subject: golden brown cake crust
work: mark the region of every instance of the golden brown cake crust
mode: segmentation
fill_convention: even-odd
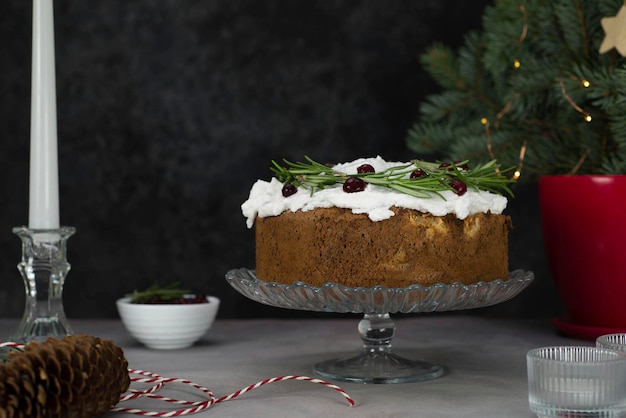
[[[405,287],[412,284],[426,285],[457,282],[468,284],[508,278],[508,231],[512,222],[507,215],[484,213],[469,216],[462,221],[453,215],[439,217],[412,210],[393,207],[394,217],[373,223],[366,214],[353,214],[350,209],[334,208],[320,208],[304,212],[283,212],[280,216],[256,218],[256,274],[260,280],[289,284],[299,280],[318,287],[327,282],[336,282],[352,287],[372,287],[378,285],[390,287]]]

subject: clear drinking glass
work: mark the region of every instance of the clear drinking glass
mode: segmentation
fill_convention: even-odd
[[[616,351],[597,347],[562,346],[538,348],[528,352],[527,361],[529,400],[530,409],[540,417],[583,417],[614,418],[621,417],[626,410],[626,358]]]
[[[620,352],[626,356],[626,333],[617,333],[613,334],[609,334],[600,336],[596,340],[596,346],[602,348],[615,350]]]

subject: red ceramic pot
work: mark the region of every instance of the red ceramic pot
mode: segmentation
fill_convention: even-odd
[[[541,216],[545,247],[555,284],[567,310],[568,318],[563,319],[572,324],[599,329],[626,329],[626,176],[550,176],[542,177],[539,184]]]

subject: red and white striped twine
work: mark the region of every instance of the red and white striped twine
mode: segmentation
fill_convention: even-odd
[[[218,403],[234,399],[245,393],[270,383],[292,380],[306,381],[319,384],[335,390],[339,392],[346,399],[350,406],[354,406],[355,402],[342,388],[329,382],[320,379],[303,376],[292,375],[269,378],[239,390],[231,394],[218,398],[216,398],[212,391],[188,380],[184,379],[163,377],[151,372],[129,369],[129,373],[142,376],[143,377],[132,377],[130,382],[141,383],[154,383],[154,385],[143,390],[131,389],[125,394],[120,397],[120,402],[127,401],[141,397],[145,397],[160,400],[171,404],[184,405],[186,408],[170,411],[147,411],[135,408],[115,406],[112,411],[155,417],[174,417],[188,415],[203,411]],[[207,396],[207,399],[200,401],[191,401],[175,399],[156,394],[157,391],[170,383],[178,383],[191,386],[200,391]]]
[[[290,380],[305,381],[319,384],[339,392],[352,407],[356,402],[339,386],[323,380],[305,376],[291,375],[269,378],[241,389],[229,395],[216,398],[211,390],[186,379],[163,377],[151,372],[133,369],[128,369],[129,374],[138,376],[131,378],[131,382],[154,384],[144,389],[131,389],[120,397],[119,403],[143,397],[162,401],[172,404],[185,406],[185,408],[169,411],[147,411],[135,408],[114,406],[111,411],[153,417],[174,417],[188,415],[204,411],[217,403],[232,400],[252,390],[271,383]],[[191,386],[206,395],[207,399],[200,401],[179,400],[156,394],[159,390],[172,383],[177,383]],[[25,345],[11,342],[0,343],[0,348],[6,347],[19,349],[23,349]]]
[[[13,342],[3,342],[5,343],[0,343],[0,348],[4,348],[6,347],[8,348],[23,349],[26,347],[24,346],[26,345]]]
[[[266,379],[217,399],[211,390],[189,380],[171,377],[163,377],[155,373],[133,369],[128,369],[128,374],[137,375],[129,380],[134,383],[153,383],[153,385],[141,390],[132,388],[120,396],[120,403],[143,397],[178,405],[184,405],[185,408],[169,411],[146,411],[135,408],[115,406],[110,411],[121,412],[149,417],[175,417],[194,414],[203,411],[220,402],[230,401],[252,390],[268,384],[288,380],[297,380],[319,384],[335,390],[341,394],[351,406],[355,405],[354,400],[342,388],[327,381],[306,376],[283,376]],[[155,393],[170,383],[178,383],[191,386],[206,395],[207,399],[200,401],[189,401],[171,398]],[[10,348],[23,349],[25,345],[12,342],[0,343],[0,348],[6,347]]]

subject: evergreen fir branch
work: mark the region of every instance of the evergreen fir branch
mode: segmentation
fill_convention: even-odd
[[[429,49],[427,53],[422,55],[420,58],[422,64],[431,75],[442,87],[451,89],[458,88],[462,88],[460,74],[455,70],[456,66],[456,59],[452,50],[439,43],[434,43]]]
[[[578,167],[577,174],[612,173],[624,166],[623,161],[626,157],[626,59],[614,51],[601,55],[597,51],[605,35],[600,23],[603,17],[616,15],[624,0],[495,0],[493,5],[486,8],[483,18],[483,32],[469,32],[455,56],[441,43],[424,53],[423,60],[430,75],[442,86],[442,91],[428,97],[420,107],[419,120],[407,132],[407,146],[421,155],[432,153],[438,158],[454,160],[470,159],[482,162],[495,158],[505,166],[518,165],[521,146],[526,147],[523,179],[531,179],[543,174],[566,174]],[[589,114],[592,120],[584,120]]]
[[[576,54],[588,59],[590,55],[590,50],[586,31],[587,31],[583,8],[581,0],[571,0],[568,4],[561,2],[555,2],[553,6],[554,8],[554,15],[558,22],[558,28],[561,28],[562,38],[565,45],[564,51],[568,51],[571,54]]]
[[[457,136],[456,131],[450,126],[445,126],[441,124],[425,122],[414,126],[409,130],[408,137],[409,146],[420,154],[425,154],[438,155],[446,151],[448,142],[452,142]]]
[[[473,31],[465,35],[465,44],[459,49],[458,68],[459,73],[467,83],[470,86],[475,85],[480,87],[484,74],[483,64],[479,61],[477,59],[484,47],[480,36],[477,32]]]
[[[604,163],[603,170],[608,174],[620,174],[626,172],[626,159],[615,156],[610,157],[612,158],[607,158]]]
[[[600,16],[610,16],[614,15],[617,10],[619,10],[620,6],[624,4],[624,0],[608,0],[604,1],[600,1],[594,2],[598,9]]]
[[[430,96],[428,100],[421,105],[420,110],[423,115],[425,120],[436,121],[441,118],[452,117],[458,112],[462,111],[468,107],[474,99],[472,96],[464,92],[447,92]]]

